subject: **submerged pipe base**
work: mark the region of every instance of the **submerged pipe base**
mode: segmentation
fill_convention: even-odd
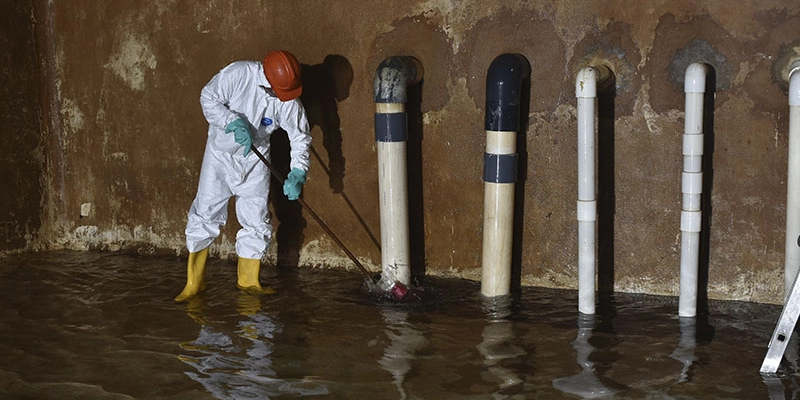
[[[396,300],[401,300],[405,298],[408,292],[408,287],[399,281],[395,281],[391,286],[388,291],[392,298]]]

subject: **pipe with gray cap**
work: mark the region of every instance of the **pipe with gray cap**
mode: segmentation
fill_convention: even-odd
[[[418,60],[408,56],[395,56],[386,59],[378,66],[373,83],[376,107],[375,120],[375,139],[377,143],[379,178],[382,262],[381,287],[388,291],[400,290],[391,286],[400,284],[408,286],[411,280],[407,183],[407,117],[405,104],[407,100],[407,87],[416,84],[422,79],[423,69]]]

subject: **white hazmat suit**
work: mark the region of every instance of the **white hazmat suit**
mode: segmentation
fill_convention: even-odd
[[[291,147],[290,169],[297,168],[307,173],[309,165],[308,151],[311,141],[305,110],[299,98],[283,102],[275,96],[260,61],[237,61],[227,66],[214,76],[202,90],[200,100],[203,112],[209,124],[208,135],[200,173],[197,194],[190,208],[185,235],[188,251],[192,253],[206,249],[219,235],[220,229],[227,221],[227,205],[230,198],[236,196],[235,208],[238,221],[242,227],[236,235],[236,253],[240,258],[259,259],[264,255],[272,237],[272,227],[267,206],[270,182],[269,169],[252,151],[244,157],[245,148],[236,142],[233,133],[226,133],[226,126],[240,117],[249,123],[254,146],[269,159],[270,135],[280,127],[287,132]]]

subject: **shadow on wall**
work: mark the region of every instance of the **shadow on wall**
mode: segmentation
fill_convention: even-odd
[[[329,55],[324,59],[323,63],[311,66],[303,65],[302,71],[304,90],[301,99],[306,110],[311,128],[318,126],[323,131],[323,144],[328,156],[327,166],[312,144],[312,152],[329,177],[329,185],[335,194],[344,191],[345,159],[342,153],[342,135],[337,103],[347,99],[353,79],[353,70],[351,65],[345,57],[338,55]]]
[[[597,202],[598,268],[597,272],[599,299],[598,304],[602,315],[608,314],[613,307],[608,300],[614,291],[615,273],[614,269],[615,261],[614,257],[615,251],[615,219],[616,209],[615,186],[615,106],[617,78],[615,73],[611,73],[608,78],[598,87],[597,114],[598,121],[597,146],[597,167],[598,193]]]
[[[713,161],[715,136],[714,125],[715,103],[717,83],[717,75],[714,67],[709,66],[706,78],[706,84],[703,109],[704,109],[702,131],[704,136],[702,165],[703,177],[701,204],[701,223],[700,244],[698,266],[698,280],[697,311],[698,315],[705,316],[709,315],[708,302],[708,283],[710,263],[710,238],[712,214],[712,192],[714,176]]]
[[[527,177],[528,173],[528,155],[527,144],[531,96],[531,76],[526,76],[522,81],[520,91],[519,127],[516,137],[516,150],[518,159],[517,172],[517,178],[515,186],[514,201],[513,241],[512,245],[511,274],[511,291],[518,293],[521,289],[521,284],[524,235],[525,234],[524,223]]]
[[[425,82],[424,78],[418,83],[407,87],[407,100],[406,104],[407,122],[407,182],[409,226],[409,240],[411,275],[413,280],[420,281],[425,277],[425,245],[423,179],[423,164],[422,143],[424,138],[423,125],[423,114],[421,110],[422,98],[422,87]]]
[[[346,171],[346,161],[343,155],[342,146],[343,135],[341,129],[337,103],[343,101],[349,97],[350,90],[354,77],[353,67],[346,58],[340,55],[329,55],[324,59],[323,63],[312,66],[302,65],[304,92],[301,99],[307,111],[310,128],[317,126],[322,130],[323,135],[322,144],[327,154],[327,164],[312,142],[310,151],[316,162],[314,168],[319,167],[328,175],[329,186],[333,193],[338,193],[342,198],[378,250],[380,250],[380,242],[344,191],[344,178]]]
[[[302,64],[303,90],[301,100],[306,110],[310,128],[320,127],[323,135],[322,143],[327,153],[328,163],[324,162],[313,143],[310,150],[318,165],[328,176],[329,185],[334,193],[340,193],[358,219],[376,243],[376,239],[344,193],[345,160],[342,150],[342,135],[337,103],[348,98],[353,78],[353,70],[349,60],[339,55],[328,55],[322,63],[310,66]],[[275,236],[277,246],[278,267],[296,267],[299,262],[299,255],[304,239],[303,232],[307,224],[302,212],[302,207],[299,202],[287,200],[281,189],[271,191],[274,213],[279,223]],[[290,159],[289,155],[290,147],[287,134],[282,130],[278,130],[271,136],[272,162],[284,177],[288,174]],[[281,187],[277,179],[272,177],[271,187],[276,188]]]

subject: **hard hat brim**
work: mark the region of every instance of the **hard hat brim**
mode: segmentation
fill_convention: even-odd
[[[272,88],[278,98],[282,101],[288,101],[294,99],[298,97],[302,94],[302,86],[291,90],[285,90],[274,87]]]

